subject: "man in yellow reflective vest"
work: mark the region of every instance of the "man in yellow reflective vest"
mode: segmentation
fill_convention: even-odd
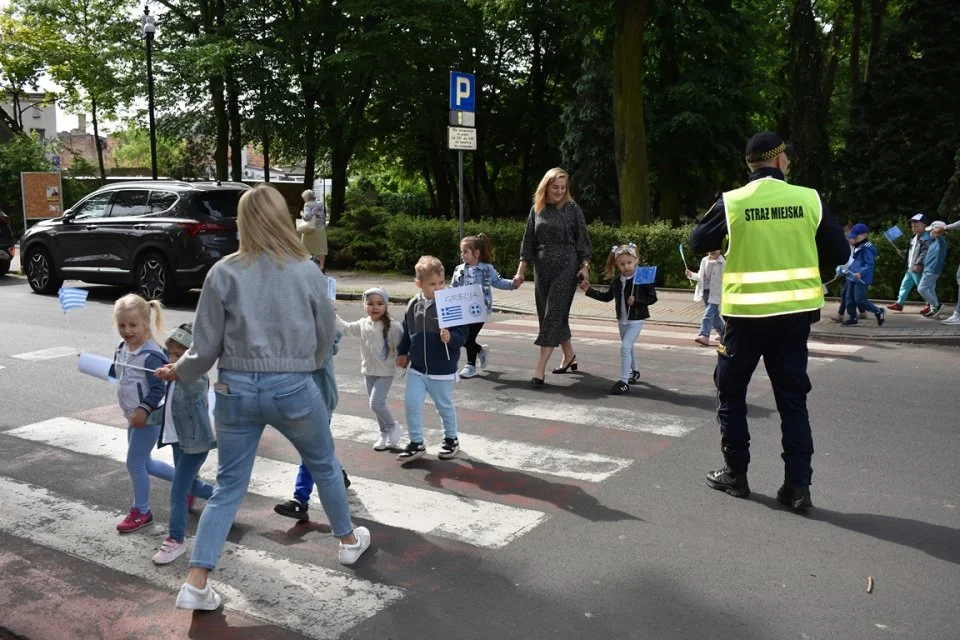
[[[784,483],[777,493],[777,501],[799,511],[811,507],[810,491],[813,444],[806,400],[811,387],[807,372],[807,344],[811,323],[818,321],[824,303],[820,271],[830,272],[849,258],[849,248],[839,223],[829,215],[816,190],[786,184],[785,177],[789,164],[784,141],[774,132],[760,132],[747,141],[745,159],[751,173],[747,185],[725,193],[695,227],[688,242],[696,254],[719,249],[727,237],[726,266],[722,281],[721,313],[727,325],[720,344],[714,378],[718,393],[718,416],[725,467],[707,474],[707,485],[737,497],[748,497],[747,469],[750,461],[746,400],[748,384],[762,356],[780,413],[785,471]]]

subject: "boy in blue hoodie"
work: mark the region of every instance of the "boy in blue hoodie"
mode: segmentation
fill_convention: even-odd
[[[918,287],[918,291],[930,307],[929,311],[923,313],[923,317],[934,319],[939,317],[942,308],[936,292],[936,284],[944,268],[947,252],[947,244],[944,236],[947,225],[942,221],[935,221],[925,229],[928,245],[926,254],[924,258],[922,275]]]
[[[847,237],[853,241],[853,254],[849,266],[841,270],[845,272],[847,283],[844,289],[846,310],[850,317],[840,323],[844,326],[856,326],[858,323],[857,308],[872,312],[875,316],[879,327],[885,322],[885,312],[873,304],[867,297],[867,290],[872,281],[877,250],[868,238],[869,228],[864,223],[858,223],[852,227]]]
[[[426,454],[423,438],[423,408],[426,396],[430,395],[440,416],[444,434],[444,438],[438,457],[442,459],[453,459],[459,451],[456,408],[453,401],[453,391],[457,376],[459,354],[468,337],[467,326],[440,328],[435,300],[435,292],[444,288],[445,276],[443,264],[434,256],[421,256],[415,267],[416,285],[421,291],[408,303],[403,321],[403,335],[397,347],[397,366],[403,368],[411,365],[405,391],[405,411],[410,442],[397,459],[402,463],[412,462]]]

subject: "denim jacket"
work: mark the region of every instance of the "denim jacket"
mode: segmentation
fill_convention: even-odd
[[[216,439],[210,422],[208,402],[208,377],[203,375],[193,382],[177,381],[174,387],[170,410],[179,445],[184,453],[191,454],[203,453],[216,447]],[[165,407],[162,406],[150,414],[149,424],[164,425],[166,414]],[[163,447],[162,430],[158,446]]]
[[[488,314],[493,312],[492,301],[493,303],[492,287],[504,290],[510,290],[514,289],[512,280],[503,279],[491,264],[479,261],[474,267],[462,263],[455,268],[451,281],[451,287],[467,286],[477,284],[481,285]]]

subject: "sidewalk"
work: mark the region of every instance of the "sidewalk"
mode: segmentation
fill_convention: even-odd
[[[871,314],[856,327],[845,327],[828,319],[835,311],[838,305],[837,299],[828,299],[821,321],[813,325],[811,334],[821,339],[838,340],[855,340],[960,345],[960,326],[945,326],[939,323],[953,311],[953,305],[947,305],[939,320],[930,320],[919,315],[920,303],[908,304],[903,312],[886,311],[886,323],[880,328]],[[403,303],[418,292],[412,278],[402,278],[393,274],[377,274],[330,270],[327,275],[337,278],[338,299],[358,300],[362,291],[375,286],[384,286],[393,303]],[[694,302],[692,291],[658,289],[658,303],[651,308],[651,324],[691,328],[691,341],[695,336],[695,328],[699,327],[704,308],[702,304]],[[509,291],[494,290],[494,309],[500,312],[536,315],[533,281],[528,281],[520,289]],[[587,297],[578,291],[571,310],[571,318],[614,319],[613,303],[602,303]],[[879,306],[885,306],[888,301],[873,301]]]

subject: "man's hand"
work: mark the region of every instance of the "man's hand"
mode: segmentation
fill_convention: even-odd
[[[132,427],[137,428],[143,428],[146,424],[148,416],[147,412],[142,408],[137,408],[130,416],[130,422]]]

